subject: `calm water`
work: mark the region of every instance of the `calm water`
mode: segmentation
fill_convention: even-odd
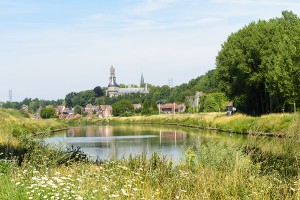
[[[149,156],[156,152],[169,158],[174,160],[175,162],[179,162],[183,155],[183,145],[186,147],[193,145],[197,145],[198,146],[208,141],[222,139],[222,138],[233,139],[227,134],[223,134],[195,129],[181,129],[176,127],[168,126],[131,125],[116,125],[112,126],[95,126],[73,127],[66,131],[58,133],[48,138],[44,139],[46,144],[50,143],[54,145],[71,147],[72,146],[77,147],[78,146],[93,159],[106,159],[114,157],[118,158],[127,157],[131,154],[134,155],[140,155],[142,152]]]

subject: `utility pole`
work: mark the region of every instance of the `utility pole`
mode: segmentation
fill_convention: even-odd
[[[12,102],[12,90],[10,88],[9,93],[9,102]]]

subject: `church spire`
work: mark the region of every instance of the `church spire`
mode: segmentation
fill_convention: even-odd
[[[144,85],[144,81],[143,72],[141,75],[140,87],[142,87]]]

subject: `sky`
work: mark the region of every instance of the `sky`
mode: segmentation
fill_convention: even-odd
[[[0,101],[9,101],[9,90],[12,90],[12,101],[21,101],[25,98],[35,98],[53,100],[64,98],[67,93],[92,89],[97,86],[106,87],[108,83],[110,66],[114,66],[116,70],[117,84],[139,84],[142,72],[146,83],[160,86],[169,84],[169,80],[173,80],[173,86],[179,85],[206,73],[207,71],[215,68],[215,58],[229,35],[237,31],[252,22],[260,19],[267,20],[281,16],[281,11],[288,10],[300,16],[300,0],[294,0],[88,0],[53,0],[49,1],[31,0],[0,0]]]

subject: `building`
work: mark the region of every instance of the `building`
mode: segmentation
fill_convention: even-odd
[[[226,106],[226,114],[229,115],[235,114],[233,113],[237,110],[236,109],[233,105],[233,101],[229,102],[228,102]]]
[[[158,108],[160,111],[161,112],[166,113],[170,113],[185,112],[186,107],[185,104],[184,104],[169,103],[161,105],[159,103]]]
[[[188,102],[190,106],[193,111],[197,112],[199,111],[200,99],[200,97],[204,94],[201,92],[195,92],[197,93],[193,96],[191,96],[187,97],[187,102]]]
[[[112,117],[112,106],[108,105],[100,105],[100,106],[99,110],[97,114],[99,117],[100,118],[105,118]]]
[[[148,90],[147,84],[144,84],[144,78],[142,73],[141,81],[140,83],[145,85],[144,87],[134,88],[128,87],[130,88],[120,88],[116,81],[115,69],[112,65],[110,69],[110,74],[108,87],[106,92],[106,96],[113,97],[114,97],[127,94],[137,94],[135,93],[148,94],[149,92],[149,88]]]

